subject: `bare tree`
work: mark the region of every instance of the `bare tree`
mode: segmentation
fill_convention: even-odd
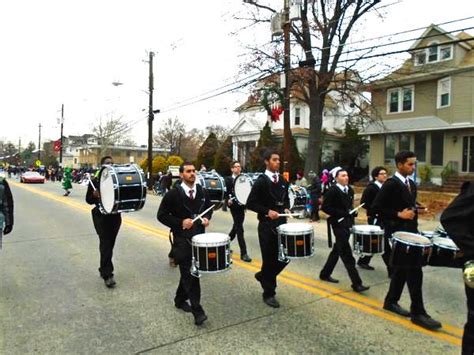
[[[185,132],[185,126],[177,116],[173,118],[168,118],[160,127],[154,137],[154,142],[160,145],[170,149],[170,154],[172,155],[179,154],[180,141],[181,141]]]
[[[220,125],[216,124],[218,125],[211,125],[206,127],[207,135],[211,134],[209,133],[214,133],[216,136],[219,142],[224,142],[226,139],[230,131],[230,127]]]
[[[115,117],[113,113],[108,113],[105,118],[100,117],[97,123],[93,126],[92,130],[93,134],[97,137],[100,148],[100,152],[99,156],[103,156],[109,153],[109,147],[117,144],[121,141],[123,141],[129,138],[129,133],[132,127],[128,123],[123,120],[123,116]]]
[[[350,61],[344,57],[347,44],[351,34],[355,31],[355,24],[378,4],[381,0],[302,0],[300,21],[291,22],[291,33],[294,39],[293,48],[297,58],[303,68],[291,71],[289,85],[292,92],[296,88],[302,99],[308,106],[310,110],[310,124],[307,157],[305,165],[305,171],[319,171],[320,156],[323,139],[322,124],[326,98],[330,91],[335,90],[344,93],[350,90],[356,91],[360,86],[350,82],[356,78],[352,74],[348,76],[344,73],[354,73],[356,64],[366,55],[371,52],[371,47],[355,55],[356,59]],[[267,71],[280,72],[283,67],[284,56],[280,43],[271,42],[265,46],[251,47],[252,57],[244,68],[248,71]],[[270,24],[270,17],[279,12],[277,10],[253,0],[247,0],[251,10],[250,16],[244,18],[252,24]]]
[[[179,154],[185,160],[190,161],[194,161],[197,157],[198,149],[203,143],[206,139],[207,135],[205,131],[194,128],[189,131],[185,132],[182,138],[180,143]]]

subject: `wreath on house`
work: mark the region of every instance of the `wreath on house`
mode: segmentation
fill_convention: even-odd
[[[260,103],[264,108],[270,117],[272,122],[276,122],[279,121],[281,113],[284,111],[281,103],[282,103],[284,99],[283,94],[281,90],[275,87],[265,87],[262,91],[262,95]]]

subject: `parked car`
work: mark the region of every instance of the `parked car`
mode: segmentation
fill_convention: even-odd
[[[26,171],[28,172],[24,172],[20,177],[20,182],[23,183],[43,183],[46,181],[45,180],[44,176],[43,176],[37,172],[31,171]]]

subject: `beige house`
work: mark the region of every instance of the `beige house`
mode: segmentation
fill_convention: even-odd
[[[370,88],[374,110],[374,122],[366,126],[361,134],[370,135],[370,155],[369,168],[383,164],[393,171],[394,167],[393,157],[398,150],[411,150],[415,152],[420,165],[429,165],[433,173],[433,182],[440,182],[440,174],[446,166],[463,176],[474,172],[474,37],[464,32],[453,35],[432,24],[408,50],[411,56],[401,67],[387,76],[370,84]]]
[[[138,164],[147,157],[148,148],[145,146],[139,147],[133,146],[120,146],[109,146],[106,154],[112,156],[115,164],[125,164],[134,163]],[[82,166],[91,166],[95,167],[100,164],[101,152],[101,145],[87,145],[89,146],[84,146],[79,149],[79,164]],[[169,154],[169,149],[158,148],[154,147],[153,150],[153,155],[161,154],[165,155]]]

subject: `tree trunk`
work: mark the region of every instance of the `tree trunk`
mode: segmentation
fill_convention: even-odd
[[[310,109],[310,126],[308,140],[307,158],[305,164],[305,176],[311,171],[313,171],[319,175],[322,141],[323,135],[322,130],[324,103],[325,97],[326,95],[321,88],[317,88],[316,85],[310,85],[309,89],[310,93],[309,107]]]

